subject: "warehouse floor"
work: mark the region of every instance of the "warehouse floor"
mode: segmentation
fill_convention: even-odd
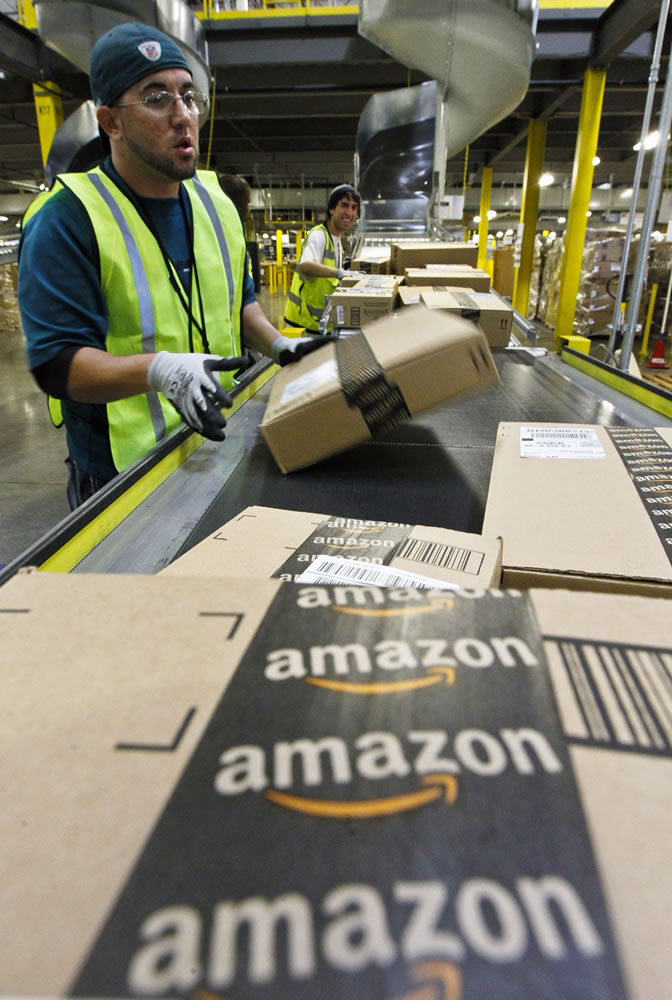
[[[47,410],[46,400],[27,370],[16,302],[6,284],[0,291],[0,439],[0,566],[9,562],[24,551],[69,513],[65,494],[66,470],[64,463],[66,452],[64,431],[53,428]],[[534,346],[546,348],[549,352],[545,361],[573,381],[579,382],[602,397],[608,398],[611,391],[564,364],[554,352],[554,341],[550,331],[540,328]],[[669,426],[672,422],[649,409],[622,397],[619,403],[633,424],[647,426]],[[257,298],[274,325],[281,324],[285,298],[282,291],[272,295],[264,287]]]

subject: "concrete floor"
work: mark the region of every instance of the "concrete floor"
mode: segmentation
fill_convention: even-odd
[[[52,427],[45,398],[27,370],[16,298],[4,268],[0,269],[0,566],[8,563],[23,552],[69,513],[65,492],[66,472],[64,461],[66,456],[65,433]],[[669,426],[671,422],[652,411],[621,397],[628,421],[640,426]],[[281,325],[285,299],[282,290],[272,295],[263,287],[257,298],[274,325]],[[562,367],[567,378],[594,387],[602,394],[601,384],[565,365],[555,354],[549,352],[548,363]],[[535,345],[554,351],[552,335],[541,327]]]

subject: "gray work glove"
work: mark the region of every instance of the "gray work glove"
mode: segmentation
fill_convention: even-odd
[[[230,395],[224,391],[212,371],[235,371],[248,365],[244,357],[225,357],[202,354],[180,354],[161,351],[154,358],[148,371],[147,381],[150,388],[163,394],[173,405],[187,425],[209,439],[217,441],[224,440],[226,420],[220,411],[222,407],[229,407],[233,404]]]
[[[271,344],[271,357],[276,364],[283,366],[297,361],[309,353],[336,338],[329,336],[305,337],[290,338],[281,335]]]

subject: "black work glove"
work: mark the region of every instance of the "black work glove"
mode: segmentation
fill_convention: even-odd
[[[329,335],[324,335],[313,337],[300,337],[292,338],[280,335],[271,345],[271,357],[276,364],[283,366],[298,361],[304,356],[336,338]]]

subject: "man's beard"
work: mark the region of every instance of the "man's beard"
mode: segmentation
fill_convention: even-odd
[[[126,142],[130,150],[143,160],[146,164],[168,179],[174,181],[180,181],[188,179],[195,175],[198,155],[195,156],[193,162],[182,165],[176,164],[169,158],[156,153],[152,150],[138,144],[133,139],[127,135]],[[198,149],[194,146],[196,154]]]

